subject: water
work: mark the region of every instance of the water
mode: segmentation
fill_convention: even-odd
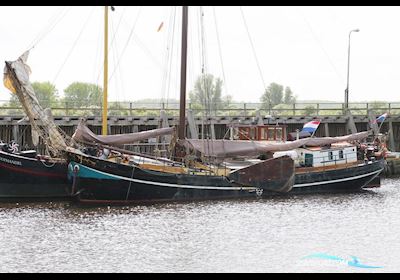
[[[400,272],[400,179],[384,179],[381,188],[359,193],[347,194],[294,196],[289,198],[159,204],[160,205],[81,209],[68,203],[0,203],[0,272]],[[364,264],[382,268],[364,268],[349,266],[347,262],[341,262],[320,258],[302,259],[313,254],[326,254],[347,259],[354,255]]]

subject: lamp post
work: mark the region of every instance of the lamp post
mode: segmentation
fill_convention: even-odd
[[[349,77],[350,59],[350,41],[351,33],[354,32],[358,32],[361,30],[357,29],[356,29],[349,31],[349,37],[348,54],[348,61],[347,78],[347,86],[345,90],[345,109],[348,110],[349,106]]]

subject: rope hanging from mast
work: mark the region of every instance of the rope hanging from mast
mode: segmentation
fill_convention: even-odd
[[[240,5],[240,9],[242,17],[245,27],[250,43],[252,48],[253,54],[255,58],[259,73],[260,76],[264,87],[264,91],[267,88],[264,79],[263,75],[259,61],[257,57],[256,51],[251,37],[247,23],[242,7]]]

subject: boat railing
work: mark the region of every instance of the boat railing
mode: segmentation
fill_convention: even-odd
[[[136,144],[132,144],[124,145],[124,149],[138,153],[146,155],[155,155],[159,157],[164,157],[164,158],[169,156],[169,143],[134,143]]]
[[[241,102],[216,102],[208,115],[213,116],[243,116],[247,117],[256,116],[270,116],[274,117],[279,116],[339,116],[346,115],[346,110],[345,103],[335,102],[299,102],[291,104],[279,104],[275,105],[263,103]],[[126,101],[128,102],[109,102],[108,116],[160,116],[160,110],[164,110],[171,117],[179,115],[179,102],[154,102],[150,103],[134,102]],[[40,100],[41,104],[45,104],[45,107],[51,108],[53,116],[101,116],[102,110],[101,104],[93,104],[93,102],[74,101],[56,101]],[[353,115],[362,115],[367,116],[371,110],[378,115],[386,112],[390,115],[396,115],[400,114],[400,102],[383,102],[368,102],[348,103],[349,109]],[[23,115],[23,109],[19,103],[6,100],[0,100],[0,115],[5,116]],[[192,111],[194,116],[201,116],[210,109],[205,108],[200,104],[189,102],[187,105],[187,109]]]

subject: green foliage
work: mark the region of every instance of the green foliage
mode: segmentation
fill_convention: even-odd
[[[33,82],[32,85],[33,88],[40,105],[44,108],[49,108],[57,106],[58,102],[58,91],[55,86],[55,85],[49,82]],[[17,96],[13,93],[12,96],[10,100],[10,106],[14,106],[17,107],[21,106]]]
[[[288,116],[293,115],[294,115],[295,112],[293,112],[293,106],[289,104],[278,104],[272,108],[272,115]]]
[[[292,90],[288,87],[284,88],[284,86],[273,82],[269,85],[260,99],[263,105],[261,106],[265,109],[271,108],[279,104],[293,104],[296,102],[296,98],[293,94]]]
[[[103,91],[101,87],[97,85],[89,83],[78,82],[74,82],[67,87],[64,91],[64,98],[63,100],[64,104],[68,104],[69,107],[73,107],[77,108],[91,106],[98,106],[102,103],[102,99]]]
[[[315,115],[317,113],[317,109],[313,106],[309,105],[311,106],[306,106],[304,109],[304,115],[306,116]]]
[[[192,108],[197,107],[202,109],[206,109],[215,114],[219,110],[224,108],[232,102],[232,97],[228,96],[222,97],[222,81],[220,78],[216,78],[211,74],[205,74],[198,77],[195,83],[193,90],[189,92],[189,100],[191,104]]]
[[[291,87],[286,87],[285,90],[284,98],[283,103],[286,104],[292,104],[296,103],[296,99],[297,99],[293,94],[293,93],[290,88]]]
[[[278,104],[282,103],[283,93],[283,86],[276,83],[271,83],[267,88],[261,98],[261,102],[268,108],[269,106],[273,107]]]

